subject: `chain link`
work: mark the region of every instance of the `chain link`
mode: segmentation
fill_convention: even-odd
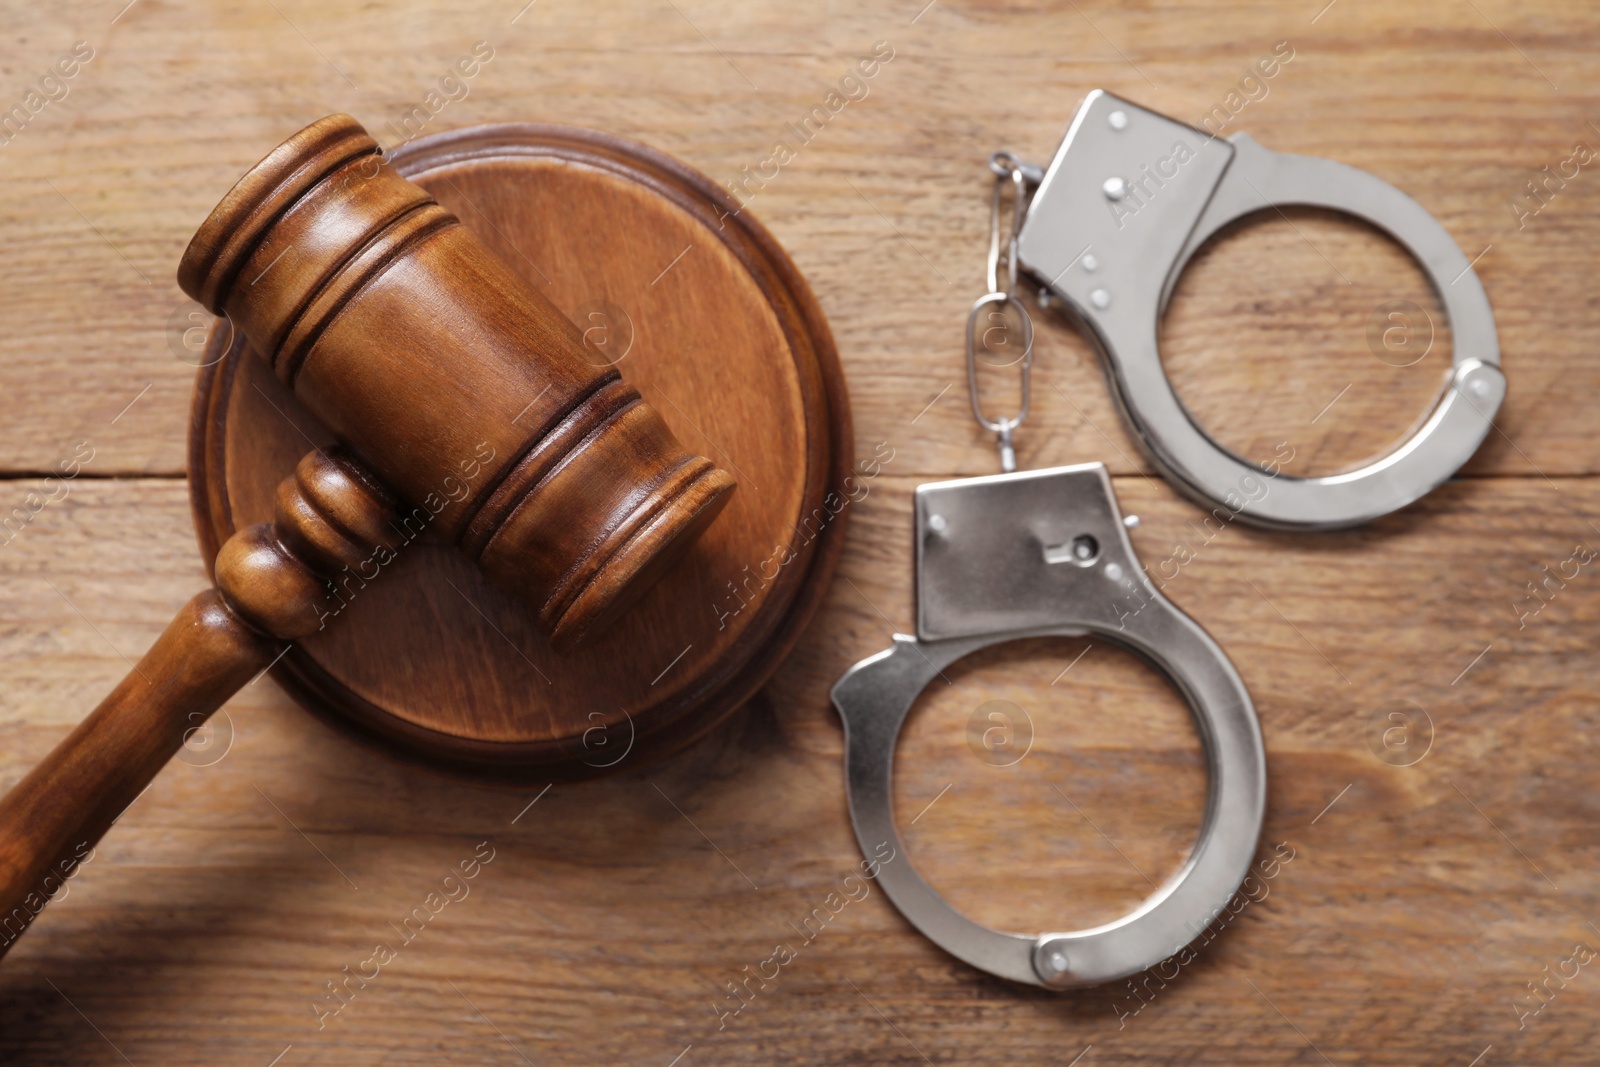
[[[990,239],[986,264],[989,291],[974,302],[968,316],[966,336],[966,361],[971,408],[976,421],[986,430],[996,435],[1003,472],[1016,470],[1014,432],[1027,417],[1031,400],[1031,369],[1033,354],[1033,323],[1025,307],[1015,296],[1018,274],[1017,238],[1025,217],[1030,182],[1037,183],[1038,168],[1027,165],[1008,152],[996,152],[989,158],[989,168],[995,175],[990,214]],[[1023,349],[1021,356],[1007,365],[1019,365],[1019,407],[1011,417],[989,418],[983,411],[977,376],[977,354],[981,332],[985,337],[992,329],[1006,330],[1004,313],[1009,306],[1020,317]],[[1012,188],[1013,207],[1009,236],[1002,241],[1001,214],[1006,185]],[[1000,288],[1002,263],[1005,271],[1005,288]],[[985,325],[999,319],[1000,326]]]

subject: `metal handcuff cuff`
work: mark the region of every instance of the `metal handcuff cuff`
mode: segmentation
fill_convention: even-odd
[[[1396,237],[1428,271],[1453,321],[1455,363],[1439,406],[1409,442],[1362,469],[1325,478],[1274,477],[1275,489],[1237,516],[1267,527],[1331,528],[1355,524],[1407,505],[1449,477],[1477,449],[1505,392],[1491,312],[1480,283],[1448,234],[1415,202],[1372,175],[1330,161],[1272,153],[1241,133],[1228,143],[1096,90],[1081,105],[1048,172],[1041,173],[1000,152],[995,156],[987,293],[974,304],[967,323],[967,363],[973,415],[997,439],[1003,474],[923,484],[915,490],[916,635],[895,634],[892,647],[851,667],[831,690],[846,731],[846,785],[852,824],[865,854],[881,841],[905,855],[892,810],[892,772],[898,733],[921,691],[951,663],[989,646],[1030,637],[1098,635],[1139,652],[1172,680],[1191,707],[1207,761],[1208,797],[1196,843],[1182,867],[1132,913],[1094,929],[1026,935],[993,930],[956,912],[906,860],[879,865],[877,880],[902,914],[928,938],[967,964],[1012,981],[1061,989],[1118,980],[1157,965],[1202,934],[1238,891],[1254,857],[1265,814],[1266,768],[1263,739],[1250,694],[1220,645],[1149,582],[1128,538],[1107,470],[1099,463],[1017,472],[1013,436],[1029,410],[1033,324],[1014,294],[1020,263],[1069,304],[1103,348],[1113,391],[1144,448],[1163,472],[1190,496],[1237,510],[1242,486],[1262,470],[1221,448],[1193,423],[1164,376],[1156,346],[1156,324],[1180,271],[1201,244],[1228,222],[1274,204],[1312,204],[1362,216]],[[1019,411],[1008,419],[983,413],[977,383],[976,334],[985,316],[1010,305],[1022,326]],[[1004,256],[1000,237],[1001,191],[1012,185],[1015,216]],[[1107,210],[1142,182],[1147,192],[1130,212]],[[1029,178],[1039,189],[1025,210]]]
[[[1225,141],[1096,89],[1086,97],[1046,172],[1014,163],[1014,169],[1039,182],[1015,242],[1019,262],[1068,306],[1102,350],[1111,390],[1142,449],[1170,482],[1209,509],[1226,503],[1239,519],[1259,526],[1292,529],[1334,529],[1363,523],[1410,505],[1455,474],[1483,442],[1505,394],[1494,317],[1481,282],[1450,234],[1414,200],[1374,175],[1331,160],[1273,152],[1242,132]],[[1192,419],[1166,378],[1157,347],[1157,327],[1180,274],[1201,246],[1225,226],[1255,212],[1286,206],[1322,207],[1364,219],[1399,242],[1427,274],[1452,324],[1454,361],[1433,411],[1400,446],[1358,469],[1319,478],[1276,475],[1262,500],[1240,502],[1242,477],[1259,475],[1259,467],[1223,448]]]

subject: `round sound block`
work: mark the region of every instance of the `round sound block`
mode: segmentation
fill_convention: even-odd
[[[842,546],[852,442],[843,375],[826,321],[799,272],[770,235],[703,175],[651,149],[586,129],[521,124],[468,129],[421,138],[392,153],[393,164],[447,207],[576,322],[596,363],[611,363],[657,409],[681,442],[732,474],[739,484],[726,510],[645,596],[611,626],[564,656],[553,651],[535,629],[531,608],[493,585],[453,546],[416,542],[358,590],[324,630],[295,644],[273,668],[274,677],[303,704],[436,761],[561,778],[589,775],[673,751],[704,734],[757,690],[784,657],[819,604]],[[196,385],[190,437],[190,485],[198,535],[208,566],[235,529],[272,518],[273,491],[305,452],[333,440],[222,320],[217,320]]]

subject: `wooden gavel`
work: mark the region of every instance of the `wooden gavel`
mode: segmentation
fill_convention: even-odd
[[[298,399],[332,431],[342,447],[309,452],[277,490],[273,523],[243,528],[222,546],[214,565],[216,587],[189,600],[129,676],[0,802],[0,955],[7,950],[95,842],[206,718],[278,656],[283,644],[317,632],[337,613],[341,581],[369,578],[422,532],[457,545],[494,580],[521,595],[556,650],[568,649],[626,609],[714,519],[735,489],[731,476],[681,446],[660,417],[615,371],[586,358],[579,330],[421,188],[397,174],[359,122],[336,114],[300,130],[245,174],[201,226],[182,257],[177,279],[184,292],[233,323]]]

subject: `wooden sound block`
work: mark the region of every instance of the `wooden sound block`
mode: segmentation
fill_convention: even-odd
[[[804,279],[770,235],[702,174],[650,149],[596,131],[520,124],[467,129],[418,139],[392,154],[395,167],[430,193],[577,323],[595,362],[613,364],[661,415],[684,445],[732,473],[739,485],[726,509],[652,590],[608,628],[562,656],[538,634],[529,607],[491,583],[454,547],[414,541],[370,580],[343,580],[346,605],[321,631],[294,644],[271,672],[300,702],[339,721],[353,723],[431,761],[554,778],[581,777],[665,754],[698,739],[755,692],[787,653],[821,601],[842,546],[853,441],[843,378],[829,328]],[[224,321],[218,319],[198,378],[191,421],[189,480],[198,536],[208,567],[235,529],[272,518],[274,489],[310,446],[333,441]]]

